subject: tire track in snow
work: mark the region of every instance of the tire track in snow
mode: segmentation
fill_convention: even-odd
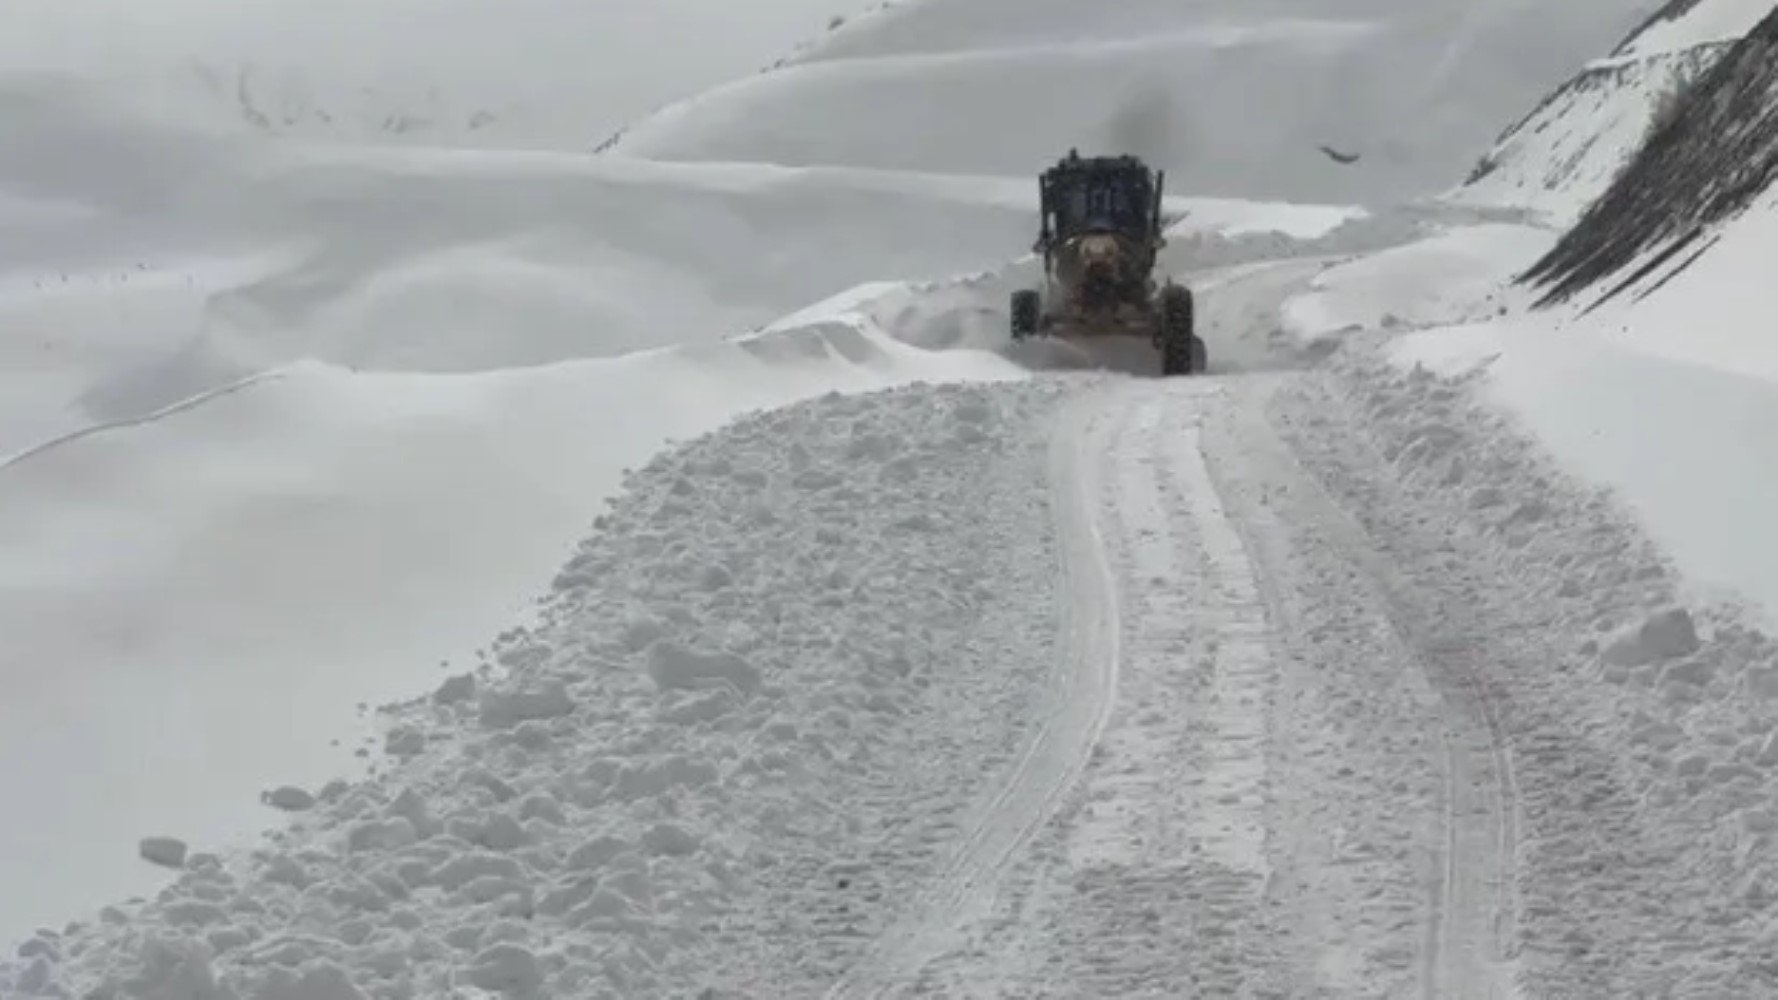
[[[1505,955],[1513,934],[1516,788],[1485,685],[1486,622],[1462,610],[1460,593],[1417,593],[1381,545],[1343,508],[1266,410],[1274,389],[1301,376],[1257,376],[1235,380],[1115,380],[1072,405],[1052,444],[1051,473],[1067,568],[1066,647],[1048,717],[1008,782],[974,812],[952,861],[831,995],[1242,997],[1325,996],[1495,1000],[1514,996]],[[1123,633],[1116,660],[1094,662],[1083,622]],[[1336,476],[1370,460],[1346,449]]]
[[[1511,762],[1492,699],[1458,644],[1447,644],[1454,682],[1464,690],[1481,725],[1457,723],[1445,736],[1446,779],[1445,850],[1426,960],[1423,993],[1427,1000],[1508,1000],[1517,996],[1511,976],[1502,974],[1499,968],[1514,936],[1514,908],[1506,897],[1513,874],[1512,860],[1517,850],[1517,790]]]
[[[1334,501],[1323,483],[1296,455],[1301,437],[1287,444],[1266,414],[1270,385],[1258,382],[1229,410],[1229,452],[1242,454],[1241,468],[1230,473],[1250,478],[1292,501],[1274,525],[1328,550],[1349,566],[1370,596],[1359,597],[1384,617],[1393,649],[1390,658],[1412,666],[1426,723],[1434,727],[1440,773],[1438,827],[1428,845],[1437,860],[1428,877],[1417,974],[1419,995],[1427,1000],[1505,1000],[1517,996],[1508,958],[1516,931],[1514,888],[1518,801],[1516,779],[1484,668],[1492,635],[1466,607],[1461,593],[1417,589],[1355,519]],[[1322,468],[1343,475],[1380,457],[1349,451],[1341,460],[1348,465]],[[1324,442],[1340,430],[1324,427],[1313,440]]]
[[[1222,405],[1219,382],[1128,382],[1112,405],[1135,415],[1130,432],[1110,443],[1115,474],[1106,503],[1116,511],[1120,598],[1127,624],[1119,713],[1086,785],[1087,803],[1074,821],[1066,867],[1051,878],[1075,891],[1050,918],[1050,931],[1066,958],[1055,971],[1071,996],[1236,997],[1277,995],[1276,931],[1263,905],[1272,871],[1265,807],[1270,789],[1267,702],[1274,675],[1270,635],[1253,568],[1208,473],[1199,428],[1207,413]]]
[[[1110,433],[1087,433],[1084,447],[1101,454],[1098,508],[1115,575],[1123,634],[1116,707],[1071,800],[1012,869],[992,920],[966,937],[921,982],[925,995],[1020,998],[1061,997],[1277,997],[1303,994],[1277,988],[1287,973],[1276,959],[1279,935],[1265,895],[1272,875],[1267,817],[1271,776],[1268,702],[1275,677],[1270,634],[1252,565],[1209,478],[1199,426],[1222,392],[1214,381],[1171,382],[1117,380],[1096,400]]]
[[[1202,450],[1200,429],[1163,433],[1165,479],[1161,485],[1172,509],[1186,511],[1202,566],[1197,577],[1200,592],[1193,594],[1193,627],[1213,660],[1210,692],[1204,718],[1207,760],[1202,807],[1193,813],[1194,835],[1207,852],[1225,866],[1263,881],[1272,874],[1264,849],[1267,834],[1262,795],[1266,780],[1264,702],[1271,679],[1268,625],[1250,561],[1211,478]]]
[[[830,998],[883,996],[914,982],[928,965],[951,950],[963,930],[992,912],[1005,870],[1019,851],[1052,815],[1079,778],[1105,726],[1117,687],[1120,656],[1120,626],[1114,579],[1095,507],[1100,496],[1106,427],[1095,394],[1089,393],[1066,410],[1050,453],[1050,481],[1062,559],[1060,662],[1053,677],[1051,708],[1004,785],[973,811],[958,849],[902,916],[826,994]]]

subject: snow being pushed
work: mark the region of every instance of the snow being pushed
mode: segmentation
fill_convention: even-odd
[[[179,879],[154,900],[107,908],[94,922],[39,934],[0,967],[0,995],[122,998],[360,1000],[455,996],[587,997],[781,995],[829,982],[893,916],[904,887],[929,874],[960,826],[957,813],[1013,763],[1052,669],[1056,562],[1045,481],[1047,420],[1061,390],[1037,384],[903,388],[864,396],[831,396],[754,416],[666,453],[638,472],[559,576],[535,626],[502,635],[490,662],[391,712],[390,770],[359,785],[330,784],[266,847],[234,861],[199,852],[181,858]]]

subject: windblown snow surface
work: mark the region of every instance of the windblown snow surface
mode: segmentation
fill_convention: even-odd
[[[0,63],[10,71],[48,72],[124,88],[142,105],[180,109],[216,131],[388,145],[587,150],[629,119],[734,77],[763,69],[795,45],[806,45],[866,9],[866,0],[781,0],[745,6],[708,0],[654,0],[645,4],[587,4],[550,0],[437,4],[416,0],[246,0],[240,3],[188,0],[119,5],[108,0],[18,0],[11,29],[0,40]]]
[[[1744,12],[1728,0],[1628,11],[1606,3],[1547,7],[1329,4],[1324,16],[1127,3],[1087,25],[1075,5],[927,2],[874,12],[772,72],[644,120],[605,155],[277,143],[120,111],[104,90],[11,78],[17,120],[0,209],[44,239],[4,258],[8,386],[0,561],[0,793],[23,819],[0,826],[0,996],[191,1000],[401,1000],[442,997],[1752,997],[1778,994],[1771,768],[1778,766],[1778,596],[1770,531],[1772,378],[1741,300],[1773,214],[1763,195],[1710,222],[1710,250],[1644,297],[1541,310],[1521,277],[1635,158],[1675,53],[1703,44],[1694,72],[1719,64]],[[1217,110],[1240,155],[1175,173],[1165,265],[1197,288],[1212,371],[1156,380],[1150,356],[1004,342],[1006,292],[1032,281],[1030,174],[1067,146],[1158,135],[1105,61],[1153,51],[1259,58],[1364,104],[1382,51],[1468,96],[1441,139],[1392,154],[1374,106],[1356,165],[1320,155],[1326,117],[1245,132],[1268,92]],[[981,89],[1000,74],[1065,83],[1052,135]],[[1492,177],[1453,187],[1484,142],[1555,92],[1499,145]],[[929,143],[872,145],[857,109]],[[1535,38],[1546,81],[1507,58]],[[1598,55],[1643,69],[1598,77]],[[126,184],[93,150],[135,165]]]

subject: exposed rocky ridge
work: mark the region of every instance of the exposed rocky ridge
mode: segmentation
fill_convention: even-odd
[[[1548,253],[1523,275],[1520,281],[1545,288],[1540,307],[1563,302],[1617,274],[1650,252],[1655,254],[1598,300],[1607,300],[1688,251],[1694,260],[1711,227],[1744,211],[1778,177],[1778,10],[1774,10],[1689,86],[1674,94],[1641,148],[1606,191]]]

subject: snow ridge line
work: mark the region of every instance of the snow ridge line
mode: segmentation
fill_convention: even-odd
[[[72,430],[29,446],[10,455],[0,456],[0,472],[49,452],[91,436],[149,425],[260,384],[286,378],[292,371],[286,368],[255,373],[226,384],[212,388],[142,415],[97,423]]]
[[[1100,393],[1088,391],[1067,407],[1053,432],[1049,459],[1050,487],[1064,586],[1058,589],[1061,655],[1052,674],[1055,701],[1003,786],[975,810],[967,833],[950,861],[874,948],[825,993],[825,997],[881,997],[913,982],[930,962],[946,953],[966,926],[993,913],[1003,875],[1015,854],[1052,817],[1080,778],[1107,724],[1115,701],[1121,658],[1121,627],[1115,579],[1097,510],[1103,458]]]

